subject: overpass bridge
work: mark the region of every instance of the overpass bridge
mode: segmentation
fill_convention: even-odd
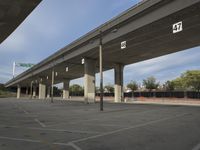
[[[95,73],[98,73],[100,65],[99,60],[100,56],[99,51],[102,47],[102,55],[103,71],[109,70],[114,68],[115,77],[115,101],[118,102],[123,101],[123,70],[124,66],[130,64],[142,61],[156,57],[180,51],[200,45],[200,0],[144,0],[123,13],[102,25],[53,54],[30,69],[19,75],[6,83],[6,87],[18,87],[17,96],[19,99],[20,95],[21,87],[27,87],[27,91],[29,89],[31,95],[35,96],[37,87],[39,88],[39,98],[44,99],[47,95],[49,98],[51,89],[53,84],[63,83],[63,98],[66,99],[69,95],[69,81],[84,76],[84,96],[86,102],[93,102],[95,99]]]
[[[17,28],[24,20],[33,10],[41,1],[42,0],[19,0],[21,1],[15,0],[0,0],[0,43],[1,43]]]

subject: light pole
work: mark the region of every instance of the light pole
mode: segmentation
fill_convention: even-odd
[[[33,87],[33,81],[31,81],[30,94],[30,98],[32,99]]]
[[[102,58],[103,60],[102,55],[102,49],[103,51],[102,42],[102,31],[100,31],[100,36],[99,51],[99,64],[100,78],[100,111],[103,111],[103,63]]]
[[[15,76],[15,72],[16,64],[17,63],[13,62],[13,79]]]
[[[53,67],[52,72],[52,77],[51,90],[51,103],[53,103],[53,97],[54,93],[53,95],[54,91],[54,80],[55,72]]]

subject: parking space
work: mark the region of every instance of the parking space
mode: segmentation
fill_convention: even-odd
[[[153,150],[157,149],[168,150],[198,150],[200,141],[200,107],[185,106],[153,105],[131,104],[121,104],[105,103],[105,110],[102,112],[99,111],[99,104],[85,104],[82,102],[62,101],[56,100],[53,104],[48,101],[5,99],[0,99],[0,150],[40,150],[61,150],[105,150]]]

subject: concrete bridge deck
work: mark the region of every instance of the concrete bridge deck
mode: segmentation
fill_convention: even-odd
[[[115,101],[123,101],[123,70],[125,65],[176,52],[200,45],[200,0],[145,0],[108,22],[93,30],[84,36],[55,53],[25,72],[6,83],[7,87],[18,87],[18,98],[19,96],[21,87],[27,87],[31,93],[33,95],[35,89],[39,88],[39,97],[42,99],[46,97],[50,91],[49,87],[53,84],[64,83],[64,89],[63,94],[66,99],[69,95],[69,81],[84,76],[85,98],[86,101],[94,101],[95,93],[95,73],[99,72],[99,49],[101,45],[103,47],[103,51],[102,55],[103,59],[103,70],[115,69]],[[174,34],[173,28],[174,24],[178,23],[181,22],[183,31]],[[122,49],[121,44],[126,41],[126,48]],[[84,64],[81,64],[82,59],[84,59]]]

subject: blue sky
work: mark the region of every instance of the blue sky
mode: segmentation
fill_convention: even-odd
[[[43,0],[40,4],[28,17],[0,46],[0,83],[4,83],[12,78],[12,64],[14,61],[19,62],[37,63],[78,38],[96,27],[109,20],[130,7],[139,2],[139,0],[58,0],[60,1],[52,0]],[[200,65],[199,61],[200,55],[200,47],[195,48],[157,58],[126,66],[124,72],[124,85],[133,80],[141,82],[145,77],[154,76],[162,83],[166,81],[177,77],[186,70],[196,69],[200,69]],[[104,73],[104,80],[105,84],[114,84],[114,74],[113,69]],[[78,83],[83,84],[83,79],[79,79],[71,82],[72,83]],[[18,74],[24,70],[19,68],[17,70]],[[97,73],[97,85],[99,82],[99,76]]]

